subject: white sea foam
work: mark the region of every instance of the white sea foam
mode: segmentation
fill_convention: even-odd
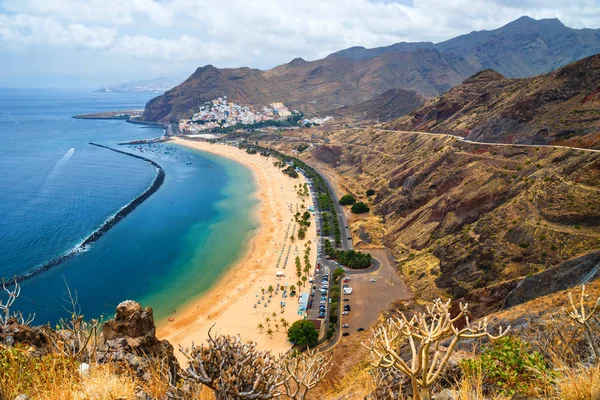
[[[61,166],[74,154],[75,150],[75,148],[72,148],[68,150],[62,158],[57,161],[54,168],[60,167]]]

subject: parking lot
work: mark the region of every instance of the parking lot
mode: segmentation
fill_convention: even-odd
[[[350,304],[351,310],[347,315],[341,315],[341,324],[348,324],[349,328],[342,328],[342,332],[356,333],[358,328],[368,329],[371,325],[377,321],[381,312],[386,309],[391,302],[401,299],[407,300],[411,297],[406,285],[398,275],[388,258],[384,250],[369,250],[368,252],[381,263],[380,268],[376,271],[369,273],[351,273],[347,276],[350,280],[346,283],[353,289],[353,293],[349,295],[342,295],[342,299],[346,298],[349,301],[342,301],[342,306]]]

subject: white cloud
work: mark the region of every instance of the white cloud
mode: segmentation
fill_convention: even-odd
[[[166,61],[191,71],[199,65],[270,67],[299,56],[308,59],[316,59],[338,50],[357,45],[368,47],[387,45],[401,41],[440,41],[475,30],[497,28],[523,15],[539,18],[560,18],[566,26],[600,28],[600,8],[595,0],[451,0],[415,0],[401,4],[389,1],[367,0],[161,0],[0,0],[0,52],[40,44],[55,48],[93,50],[100,61],[103,55],[122,62],[124,68],[135,60],[146,60],[150,70]]]

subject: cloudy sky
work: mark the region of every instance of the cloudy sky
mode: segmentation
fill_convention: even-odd
[[[186,77],[199,66],[210,64],[220,67],[247,66],[266,69],[298,57],[314,60],[341,49],[357,45],[372,47],[403,41],[442,41],[474,30],[495,29],[523,15],[539,18],[558,18],[568,26],[575,28],[600,28],[600,0],[270,0],[0,0],[0,87],[96,87],[102,84],[113,84],[134,79],[163,76]]]

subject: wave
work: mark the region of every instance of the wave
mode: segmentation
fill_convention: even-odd
[[[26,280],[62,263],[68,259],[78,254],[88,251],[93,243],[99,239],[115,225],[133,211],[159,189],[164,182],[165,174],[161,166],[152,160],[145,157],[126,152],[102,145],[94,143],[89,143],[90,145],[102,148],[143,160],[155,167],[156,175],[151,185],[141,194],[120,209],[114,214],[103,222],[97,229],[75,246],[59,256],[20,275],[14,277],[7,282],[11,283]],[[60,159],[66,161],[73,153],[75,149],[71,149]],[[67,157],[69,151],[71,154]]]
[[[57,168],[61,166],[74,154],[75,150],[75,148],[70,148],[63,157],[57,161],[54,168]]]

